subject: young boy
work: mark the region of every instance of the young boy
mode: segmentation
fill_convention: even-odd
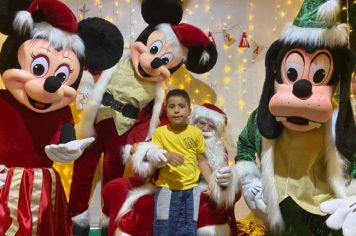
[[[175,89],[168,92],[166,99],[167,116],[170,122],[169,124],[158,128],[154,133],[152,138],[152,142],[167,151],[165,155],[169,163],[159,170],[159,176],[156,182],[157,189],[154,196],[155,204],[153,234],[155,236],[162,235],[196,235],[197,227],[197,222],[200,194],[198,186],[200,171],[208,183],[211,171],[206,158],[204,154],[205,150],[204,139],[200,129],[192,125],[188,125],[188,117],[191,111],[190,106],[190,98],[186,91],[179,89]]]

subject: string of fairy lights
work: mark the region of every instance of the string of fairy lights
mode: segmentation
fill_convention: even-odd
[[[182,78],[174,78],[169,80],[167,86],[173,86],[190,89],[193,97],[192,101],[198,103],[208,102],[215,103],[225,111],[232,122],[237,124],[238,130],[243,127],[249,115],[257,105],[264,78],[264,68],[263,61],[265,50],[274,40],[278,38],[286,23],[292,21],[299,11],[303,0],[270,0],[266,1],[250,0],[183,0],[184,13],[183,21],[193,24],[207,32],[211,31],[216,42],[219,54],[218,62],[211,72],[200,75],[192,74],[186,70],[179,74]],[[141,0],[63,0],[77,15],[78,19],[95,16],[104,18],[117,25],[124,37],[126,54],[131,44],[146,25],[140,13]],[[252,48],[239,48],[242,31],[246,33],[250,46],[257,44],[261,45],[263,49],[256,59],[251,58]],[[224,44],[223,29],[226,29],[237,41],[228,47]],[[196,84],[196,79],[201,81],[196,88],[190,88]],[[0,45],[6,37],[0,34]]]

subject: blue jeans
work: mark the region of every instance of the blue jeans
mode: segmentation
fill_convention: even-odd
[[[155,205],[154,215],[153,236],[193,236],[197,235],[197,222],[199,206],[200,196],[200,191],[198,187],[187,190],[172,190],[165,188],[157,188],[154,197]]]

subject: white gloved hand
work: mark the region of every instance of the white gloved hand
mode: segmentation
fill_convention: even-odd
[[[260,179],[256,177],[252,176],[247,176],[242,179],[242,192],[246,203],[251,210],[258,210],[264,213],[266,213],[267,207],[265,201],[264,203],[262,188],[262,184]]]
[[[72,221],[76,224],[84,228],[89,226],[90,222],[89,221],[89,213],[87,209],[86,211],[85,211],[80,214],[73,217],[72,216]]]
[[[4,185],[6,180],[7,174],[7,169],[4,165],[0,165],[0,190]]]
[[[47,155],[50,160],[58,162],[67,163],[75,160],[79,158],[87,147],[95,140],[93,137],[83,139],[79,140],[74,140],[67,143],[61,144],[54,144],[48,145],[45,147],[45,151]]]
[[[88,103],[88,100],[92,93],[95,85],[95,82],[93,76],[87,71],[83,71],[83,74],[79,85],[77,90],[76,103],[76,107],[78,110],[82,110],[85,104]]]
[[[222,187],[226,187],[230,185],[232,180],[232,172],[230,167],[226,166],[222,167],[221,167],[216,174],[215,179],[216,183],[220,186]]]
[[[335,199],[329,200],[320,204],[320,209],[325,213],[330,214],[326,222],[328,227],[334,230],[338,230],[342,229],[344,236],[356,236],[356,196],[352,196],[347,198],[341,199]]]
[[[155,147],[151,147],[147,150],[146,155],[146,159],[150,162],[151,162],[153,166],[160,168],[167,164],[168,162],[168,161],[164,154],[166,152],[163,150]]]

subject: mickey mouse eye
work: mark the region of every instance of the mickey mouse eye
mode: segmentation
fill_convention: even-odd
[[[62,83],[66,82],[66,81],[69,77],[71,72],[70,68],[67,64],[63,64],[59,66],[55,72],[54,75],[61,80]]]
[[[158,40],[154,42],[153,42],[150,48],[150,53],[154,55],[155,54],[159,53],[161,50],[163,46],[162,42]]]
[[[173,54],[169,53],[165,54],[161,57],[161,60],[165,66],[166,65],[169,64],[173,59]]]
[[[31,69],[31,73],[37,77],[43,77],[48,72],[49,66],[49,60],[47,56],[40,54],[41,55],[33,56],[32,55],[33,59],[30,69]]]

